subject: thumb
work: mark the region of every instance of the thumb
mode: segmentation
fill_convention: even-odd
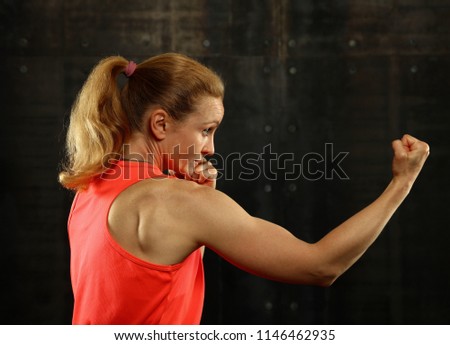
[[[401,140],[399,139],[392,141],[392,150],[393,148],[395,158],[405,158],[407,155],[408,151],[407,151],[405,146]]]

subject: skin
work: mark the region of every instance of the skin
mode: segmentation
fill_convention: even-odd
[[[316,243],[307,243],[295,237],[287,230],[275,224],[250,215],[229,197],[214,188],[217,171],[203,158],[214,153],[214,135],[223,117],[222,99],[205,97],[200,99],[194,113],[181,123],[174,122],[161,108],[150,109],[144,119],[146,133],[135,133],[129,142],[131,154],[136,153],[146,157],[151,151],[152,163],[163,169],[168,169],[180,179],[150,179],[139,182],[128,188],[118,196],[111,207],[108,219],[111,234],[127,251],[140,258],[156,264],[169,265],[179,263],[195,250],[203,246],[208,247],[235,265],[251,273],[274,280],[300,284],[328,286],[357,261],[378,236],[395,211],[409,193],[429,154],[429,145],[409,135],[405,135],[392,143],[394,155],[392,166],[393,178],[384,191],[375,201],[334,229]],[[189,153],[188,147],[193,147],[186,161],[180,164],[174,161],[173,156],[167,157],[167,153],[172,153],[178,144],[182,153]]]

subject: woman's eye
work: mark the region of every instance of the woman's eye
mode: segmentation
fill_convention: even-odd
[[[203,135],[207,136],[211,132],[212,128],[207,128],[209,129],[205,129],[201,132],[203,132]]]

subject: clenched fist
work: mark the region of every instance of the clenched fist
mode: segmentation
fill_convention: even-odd
[[[216,180],[218,172],[211,162],[210,162],[204,158],[200,161],[196,162],[196,164],[193,171],[190,175],[190,179],[200,184],[209,186],[215,188],[216,184]]]
[[[392,142],[392,146],[394,153],[392,168],[394,180],[397,180],[411,186],[417,177],[430,153],[430,149],[428,144],[410,135],[406,134],[402,138]]]

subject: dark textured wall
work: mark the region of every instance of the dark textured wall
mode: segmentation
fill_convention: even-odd
[[[157,53],[176,51],[195,57],[217,70],[226,82],[226,115],[217,137],[216,150],[223,158],[232,154],[261,153],[268,144],[274,153],[292,153],[297,164],[309,151],[324,155],[332,143],[335,157],[339,152],[350,152],[340,164],[349,179],[330,178],[286,180],[283,171],[275,171],[275,177],[261,159],[257,163],[261,173],[246,181],[238,177],[249,170],[227,159],[218,166],[232,172],[220,179],[217,187],[231,196],[252,214],[276,222],[306,241],[314,241],[378,196],[390,180],[391,141],[406,131],[430,143],[432,153],[412,193],[365,256],[330,288],[305,287],[267,281],[240,271],[210,252],[206,254],[207,293],[203,323],[245,323],[276,324],[450,324],[450,276],[448,272],[450,231],[447,220],[450,190],[447,175],[449,170],[450,8],[450,0],[299,1],[175,0],[104,1],[2,0],[0,4],[0,73],[2,77],[0,138],[3,151],[3,161],[0,205],[2,226],[0,322],[6,324],[70,324],[72,303],[69,273],[69,251],[65,224],[72,195],[58,186],[56,180],[70,107],[79,88],[94,64],[103,56],[119,54],[138,62]]]

